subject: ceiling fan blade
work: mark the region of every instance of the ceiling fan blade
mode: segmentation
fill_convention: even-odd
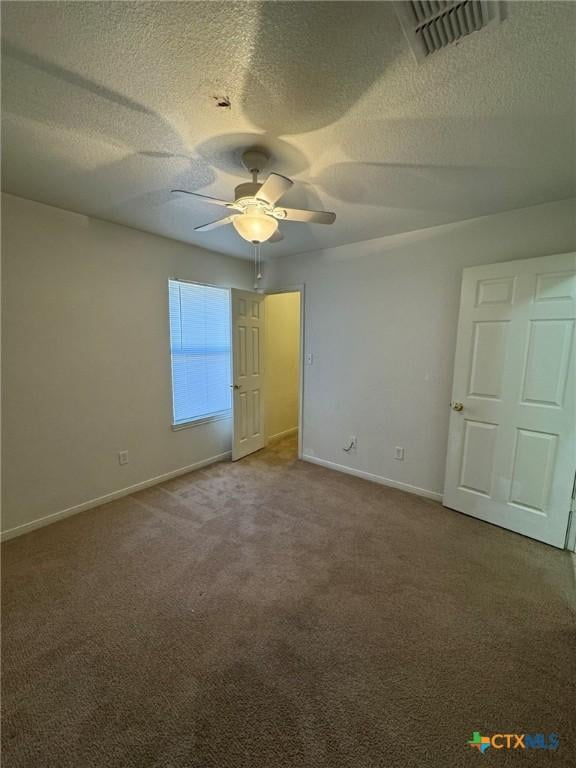
[[[293,183],[290,179],[279,174],[271,173],[263,184],[256,195],[257,198],[271,205],[273,205],[290,189]]]
[[[331,212],[285,208],[281,208],[274,211],[274,216],[282,220],[309,223],[332,224],[336,218],[336,214]],[[279,214],[281,215],[276,216],[276,211],[282,212],[286,215]]]
[[[209,231],[228,224],[232,223],[233,216],[229,216],[224,218],[217,220],[201,226],[195,227],[195,231]]]
[[[227,207],[231,206],[231,203],[223,200],[204,195],[197,193],[178,189],[174,189],[176,190],[171,190],[171,194],[181,196],[190,196],[198,198],[205,202]]]
[[[282,241],[284,238],[282,234],[278,228],[275,233],[271,236],[267,242],[273,243],[276,242]]]

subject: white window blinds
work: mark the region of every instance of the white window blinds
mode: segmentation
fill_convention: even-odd
[[[173,424],[177,425],[222,414],[231,410],[230,341],[229,290],[208,286],[169,280],[170,343],[172,371],[173,405]]]

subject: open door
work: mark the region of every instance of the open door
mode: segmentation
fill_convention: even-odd
[[[564,547],[570,511],[576,461],[576,390],[575,367],[576,281],[576,254],[565,254],[464,269],[456,355],[444,501],[446,506],[558,547]]]
[[[263,394],[264,382],[263,370],[264,366],[263,354],[264,350],[264,295],[231,288],[232,358],[233,420],[232,461],[237,460],[265,446],[264,416],[264,398]]]

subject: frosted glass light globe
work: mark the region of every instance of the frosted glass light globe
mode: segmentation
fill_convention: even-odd
[[[259,244],[268,240],[276,231],[278,227],[278,223],[274,217],[265,214],[258,206],[247,206],[246,213],[237,215],[233,217],[233,223],[234,227],[240,236],[247,241],[253,244]]]

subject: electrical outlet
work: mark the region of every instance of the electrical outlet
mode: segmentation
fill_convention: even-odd
[[[118,462],[120,465],[124,465],[128,464],[128,450],[118,451]]]
[[[394,457],[396,460],[403,461],[404,459],[404,448],[402,447],[398,447],[398,445],[395,449]]]

